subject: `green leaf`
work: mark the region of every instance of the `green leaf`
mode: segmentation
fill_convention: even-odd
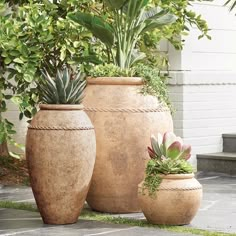
[[[16,134],[16,131],[14,130],[8,130],[8,134]]]
[[[21,112],[19,115],[19,120],[22,120],[24,116],[25,115]]]
[[[32,114],[33,117],[37,112],[37,109],[34,107],[31,112]]]
[[[60,51],[60,60],[63,61],[65,60],[67,54],[66,53],[66,48],[67,47],[63,46]]]
[[[132,65],[139,61],[144,60],[142,59],[146,58],[146,54],[142,52],[136,51],[138,50],[133,50],[132,55],[131,53],[131,58],[130,65]]]
[[[166,156],[169,158],[174,159],[178,157],[181,153],[182,146],[180,142],[176,141],[175,142],[171,144],[167,150]]]
[[[13,127],[15,125],[9,121],[10,120],[4,119],[5,123],[10,126]]]
[[[120,9],[123,5],[124,7],[124,4],[128,3],[130,1],[134,1],[132,0],[104,0],[104,3],[109,7],[112,9]]]
[[[153,18],[145,20],[144,22],[146,25],[142,31],[141,34],[145,33],[146,32],[156,28],[160,28],[166,25],[171,24],[175,22],[177,18],[172,14],[168,13],[164,15],[163,16],[152,19]]]
[[[24,80],[29,83],[31,83],[34,79],[35,77],[31,74],[24,74]]]
[[[150,9],[151,10],[145,11],[142,15],[141,21],[142,19],[142,21],[149,20],[154,20],[159,18],[167,14],[168,12],[168,10],[163,10],[162,8],[158,7],[154,7]]]
[[[69,84],[70,80],[68,68],[64,69],[62,77],[62,80],[64,85],[64,89],[66,90]]]
[[[0,104],[0,112],[6,112],[7,110],[6,103],[3,99]]]
[[[56,76],[55,82],[59,98],[60,103],[65,104],[66,102],[66,93],[63,82],[62,77],[62,76],[58,70],[57,74],[57,78]]]
[[[15,58],[13,61],[20,64],[24,64],[24,62],[22,61],[23,60],[19,58]]]
[[[4,96],[6,100],[8,100],[12,98],[12,95],[6,95]]]
[[[32,118],[32,115],[30,111],[26,110],[24,112],[24,116],[28,118]]]
[[[81,25],[85,27],[93,33],[93,35],[99,39],[105,44],[109,47],[113,47],[112,46],[114,43],[114,32],[112,26],[101,18],[100,17],[85,13],[79,12],[75,13],[72,13],[68,14],[69,19],[70,19]]]
[[[6,64],[10,64],[12,60],[11,59],[7,57],[7,58],[4,59],[4,63]]]
[[[161,151],[158,143],[156,138],[154,137],[156,136],[151,136],[151,144],[152,148],[156,155],[160,158],[162,156],[162,152]]]

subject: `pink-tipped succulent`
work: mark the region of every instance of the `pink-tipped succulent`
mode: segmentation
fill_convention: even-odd
[[[162,135],[158,133],[158,137],[156,139],[156,137],[152,135],[151,138],[151,147],[148,147],[148,151],[149,155],[152,159],[163,159],[167,158],[176,159],[183,159],[187,160],[190,158],[191,154],[191,146],[189,145],[185,145],[183,144],[183,140],[179,137],[178,137],[172,132],[166,132],[162,137]]]

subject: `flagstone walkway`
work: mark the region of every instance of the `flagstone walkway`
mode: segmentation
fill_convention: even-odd
[[[194,234],[188,234],[174,233],[152,228],[133,227],[122,225],[111,224],[94,221],[79,220],[77,224],[62,226],[52,226],[44,225],[40,217],[39,213],[12,209],[0,209],[0,235],[10,236],[13,235],[27,235],[66,236],[94,236],[98,235],[127,236],[155,235],[166,236],[179,236],[184,235],[189,236]],[[203,173],[198,173],[197,177],[203,186],[203,199],[201,207],[197,215],[188,227],[230,233],[236,233],[236,176],[230,176],[214,173],[205,174]],[[14,187],[0,186],[0,201],[29,202],[34,203],[34,199],[30,188],[26,187]],[[143,214],[139,213],[137,214],[123,214],[118,216],[126,218],[140,219],[144,218]]]

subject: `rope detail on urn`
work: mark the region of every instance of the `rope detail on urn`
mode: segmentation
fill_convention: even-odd
[[[92,127],[65,127],[49,126],[34,126],[30,125],[29,124],[28,129],[43,130],[73,130],[71,131],[76,130],[92,130],[95,128],[91,126]]]
[[[160,106],[161,107],[155,108],[95,108],[85,107],[85,109],[84,110],[88,112],[116,112],[133,113],[145,113],[160,112],[164,112],[169,111],[168,108]]]
[[[188,186],[190,187],[177,188],[159,187],[158,190],[159,191],[163,190],[166,191],[164,190],[169,191],[179,191],[177,190],[184,191],[199,190],[203,188],[200,186],[194,186],[192,187]]]

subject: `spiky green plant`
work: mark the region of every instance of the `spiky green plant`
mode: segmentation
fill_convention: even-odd
[[[76,75],[72,74],[67,67],[62,70],[58,69],[55,78],[51,77],[47,71],[45,70],[42,71],[42,75],[44,79],[44,80],[39,86],[42,93],[41,97],[41,101],[44,103],[49,104],[79,104],[82,102],[84,89],[86,86],[86,81],[84,78],[85,76],[80,72]]]

